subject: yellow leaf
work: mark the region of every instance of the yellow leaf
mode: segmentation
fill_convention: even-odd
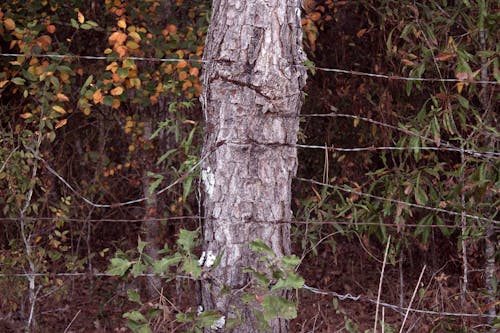
[[[29,113],[24,113],[20,115],[21,118],[26,119],[27,119],[33,116],[32,113],[27,112]]]
[[[111,70],[112,73],[115,73],[118,68],[118,66],[117,62],[113,62],[107,66],[105,70]]]
[[[134,38],[134,41],[138,42],[141,41],[141,37],[140,36],[137,32],[134,31],[129,33],[129,38],[130,36],[133,40]]]
[[[129,145],[128,149],[131,153],[132,152],[135,150],[135,146],[133,145]]]
[[[125,29],[126,29],[127,25],[125,19],[123,19],[123,18],[119,20],[117,24],[120,28]]]
[[[81,24],[83,24],[85,20],[85,18],[83,14],[79,11],[77,12],[78,22]]]
[[[56,129],[60,128],[66,125],[67,123],[67,119],[62,119],[62,120],[57,123],[56,122],[55,129]]]
[[[123,87],[119,86],[120,87],[117,87],[111,90],[111,95],[116,96],[123,94],[124,90]]]
[[[65,95],[61,93],[59,93],[55,96],[57,97],[58,101],[63,102],[68,102],[69,100],[69,98]]]
[[[104,98],[102,94],[101,89],[99,89],[95,91],[93,95],[93,100],[95,104],[102,103]]]
[[[56,105],[55,105],[51,108],[58,113],[63,114],[65,114],[66,113],[65,109],[60,106]]]
[[[6,18],[4,21],[4,26],[5,26],[7,30],[14,30],[16,26],[15,22],[10,18]]]
[[[460,94],[462,91],[465,84],[462,82],[461,82],[457,84],[457,92]]]
[[[10,81],[8,80],[3,80],[5,81],[1,81],[0,84],[0,88],[2,88]]]
[[[359,118],[354,118],[353,125],[355,128],[357,127],[360,121]]]

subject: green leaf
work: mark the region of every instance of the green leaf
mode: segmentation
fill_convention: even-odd
[[[134,277],[137,277],[145,272],[147,268],[147,266],[141,263],[136,263],[132,266],[131,273]]]
[[[124,313],[122,317],[138,323],[147,323],[147,319],[138,311],[130,311],[132,312],[128,312]]]
[[[80,91],[80,95],[84,95],[86,91],[86,88],[90,85],[93,80],[93,75],[90,75],[85,82],[82,87]]]
[[[253,277],[254,278],[264,287],[268,287],[270,283],[270,281],[265,274],[260,273],[252,268],[246,268],[241,271],[244,273],[251,273]]]
[[[92,27],[91,25],[87,23],[83,23],[80,27],[85,30],[89,30],[93,28]]]
[[[139,239],[137,249],[140,255],[142,253],[145,247],[148,243],[149,242],[145,242],[140,240]]]
[[[73,18],[70,19],[71,25],[72,27],[76,29],[79,29],[79,25],[77,21]]]
[[[189,194],[190,193],[193,180],[193,176],[191,175],[187,177],[187,178],[183,183],[183,198],[182,196],[183,202],[186,202],[187,197]]]
[[[418,204],[423,205],[427,204],[428,200],[428,197],[424,190],[420,185],[420,172],[417,177],[416,185],[415,186],[414,193],[415,199]]]
[[[458,94],[456,96],[458,101],[463,108],[465,109],[469,109],[469,100],[462,96]]]
[[[198,263],[198,261],[190,258],[186,258],[183,264],[182,269],[187,273],[191,274],[194,278],[198,278],[201,276],[202,270]]]
[[[254,252],[261,254],[267,254],[271,256],[271,257],[275,257],[275,253],[274,252],[269,246],[265,244],[263,240],[259,239],[256,239],[250,243],[250,249]]]
[[[24,85],[26,81],[23,78],[17,77],[13,78],[10,80],[15,84],[20,86]]]
[[[153,265],[153,269],[155,274],[163,274],[167,272],[171,266],[175,265],[182,261],[183,258],[181,254],[177,253],[173,255],[168,257],[163,258],[160,260],[154,262]]]
[[[272,287],[272,291],[276,290],[287,289],[299,289],[303,287],[305,282],[305,280],[300,276],[295,273],[289,273],[287,277],[284,279],[279,279],[276,284]]]
[[[156,189],[160,185],[163,180],[163,176],[159,177],[157,177],[157,179],[151,183],[149,187],[148,192],[150,195],[153,194]]]
[[[140,296],[136,291],[132,289],[128,289],[127,292],[128,299],[131,301],[139,304],[142,305],[142,302]]]
[[[181,229],[179,235],[179,239],[178,237],[177,244],[186,252],[191,252],[193,248],[197,245],[197,239],[199,232],[198,230],[190,231],[185,229]]]
[[[123,276],[128,269],[129,269],[132,264],[131,262],[125,259],[117,258],[113,258],[112,257],[110,266],[107,272],[112,275],[119,276]]]
[[[289,319],[293,319],[297,317],[297,311],[295,303],[287,300],[282,297],[271,295],[264,295],[262,305],[264,317],[265,320],[268,321],[278,318]]]
[[[197,318],[197,322],[199,326],[206,328],[210,328],[216,321],[222,317],[217,311],[210,310],[208,311],[203,311]]]
[[[301,260],[298,256],[294,255],[286,255],[288,256],[284,256],[281,260],[282,265],[285,270],[294,270],[296,266],[297,266],[300,264]]]

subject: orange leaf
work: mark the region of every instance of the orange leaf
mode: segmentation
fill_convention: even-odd
[[[186,81],[183,83],[182,90],[184,91],[188,89],[188,88],[193,86],[192,82],[190,81]]]
[[[1,81],[0,84],[0,88],[2,88],[10,81],[8,80],[3,80],[5,81]]]
[[[79,11],[77,13],[78,22],[81,24],[83,24],[85,20],[85,18],[83,14]]]
[[[48,33],[49,33],[53,34],[56,30],[56,26],[54,25],[47,25],[46,29]]]
[[[321,17],[321,13],[317,12],[312,12],[314,13],[310,14],[310,18],[314,21],[318,21]]]
[[[10,18],[6,18],[4,21],[4,25],[7,29],[8,30],[14,30],[16,26],[15,22]]]
[[[110,91],[111,95],[115,96],[119,96],[119,95],[123,94],[124,90],[124,88],[120,86],[115,88]]]
[[[116,31],[112,33],[108,39],[110,45],[121,44],[123,44],[127,38],[127,34],[124,33],[120,31]]]
[[[101,89],[99,89],[95,91],[93,95],[93,100],[95,104],[97,104],[102,103],[104,98],[102,94]]]
[[[29,113],[24,113],[20,115],[21,118],[26,119],[27,119],[33,116],[32,113],[27,112]]]
[[[192,75],[196,77],[198,77],[199,73],[199,69],[195,67],[191,68],[189,71],[190,75]]]
[[[127,53],[127,47],[122,45],[115,45],[114,50],[120,57],[124,57]]]
[[[119,20],[117,24],[120,28],[125,29],[126,29],[127,25],[125,19],[123,19],[123,18]]]
[[[67,113],[66,112],[66,110],[60,106],[56,105],[55,105],[51,108],[58,113],[63,114]]]
[[[187,79],[188,75],[186,72],[182,71],[180,72],[179,73],[179,80],[181,81],[185,81]]]
[[[167,31],[172,34],[175,34],[177,31],[177,27],[175,25],[171,24],[170,23],[167,27]]]
[[[187,67],[188,63],[186,61],[182,60],[183,61],[178,62],[176,66],[177,69],[182,69],[186,67]]]
[[[442,52],[444,53],[440,53],[435,59],[438,61],[446,61],[457,56],[456,55],[455,53],[446,52]]]
[[[366,33],[367,29],[365,28],[360,30],[356,33],[356,35],[359,39],[360,38]]]
[[[66,125],[67,123],[67,119],[64,119],[60,120],[57,124],[56,122],[55,129],[56,129],[60,128]]]
[[[112,108],[114,109],[118,109],[120,106],[120,101],[118,99],[114,99],[112,103]]]

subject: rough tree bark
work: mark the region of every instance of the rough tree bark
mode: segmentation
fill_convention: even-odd
[[[252,310],[240,302],[241,290],[247,283],[249,277],[241,272],[242,268],[257,265],[257,258],[249,249],[249,242],[258,238],[268,243],[279,257],[290,252],[289,224],[281,222],[291,220],[291,181],[296,172],[297,160],[295,147],[299,125],[298,116],[302,102],[301,90],[306,80],[306,72],[302,64],[306,58],[302,50],[302,34],[300,18],[300,0],[214,0],[212,17],[204,53],[204,90],[201,98],[206,121],[206,131],[203,155],[210,154],[202,166],[205,221],[203,232],[205,251],[223,255],[220,265],[212,272],[211,279],[202,284],[202,297],[205,310],[217,310],[228,318],[240,315],[243,323],[235,330],[239,332],[256,332]],[[286,331],[286,321],[277,320],[271,324],[274,332]],[[222,296],[220,291],[224,285],[231,292]]]

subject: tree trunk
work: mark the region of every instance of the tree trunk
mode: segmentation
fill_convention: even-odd
[[[241,289],[247,284],[249,277],[240,270],[245,267],[257,267],[257,257],[249,250],[249,242],[259,237],[270,245],[278,257],[290,253],[290,225],[282,222],[291,220],[291,181],[296,172],[297,160],[295,147],[299,125],[298,117],[302,101],[301,90],[305,83],[306,73],[302,64],[306,58],[301,48],[302,40],[299,0],[250,0],[244,1],[214,0],[212,18],[205,46],[202,102],[206,120],[205,137],[203,155],[210,154],[202,166],[205,219],[203,234],[205,251],[223,255],[219,265],[205,282],[202,288],[202,297],[205,310],[217,310],[227,318],[241,317],[242,324],[234,331],[241,332],[256,332],[255,319],[250,308],[240,301]],[[286,321],[277,320],[271,324],[273,332],[282,332],[286,330]],[[220,294],[223,287],[230,292]]]

